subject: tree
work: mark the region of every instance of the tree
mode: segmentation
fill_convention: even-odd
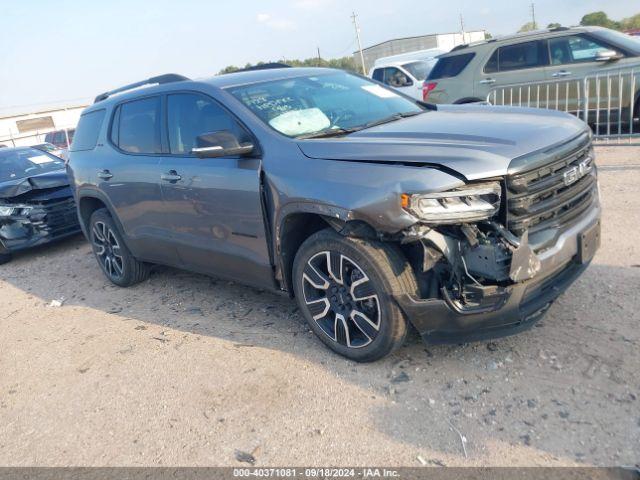
[[[536,30],[537,25],[533,22],[527,22],[517,31],[520,32],[527,32],[531,31]]]
[[[276,61],[279,63],[283,63],[295,67],[323,67],[340,69],[350,71],[357,71],[357,68],[351,56],[327,60],[314,57],[302,60],[296,59],[280,59]],[[240,70],[240,68],[233,66],[228,66],[218,72],[220,74],[231,73]],[[260,61],[255,65],[261,65],[265,63],[273,63]],[[247,63],[244,68],[248,68],[254,65]]]
[[[228,66],[221,70],[220,70],[219,74],[231,73],[239,70],[239,68],[235,66],[231,65],[232,66]]]
[[[640,29],[640,13],[633,16],[621,20],[620,24],[620,28],[623,30],[633,30]]]
[[[550,22],[547,26],[548,29],[555,29],[560,28],[563,26],[559,23],[555,22],[551,23]]]
[[[608,18],[606,13],[602,11],[598,11],[584,15],[581,20],[580,25],[587,26],[600,26],[613,29],[620,29],[620,24]]]

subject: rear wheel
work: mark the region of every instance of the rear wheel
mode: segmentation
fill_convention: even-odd
[[[135,259],[126,246],[118,229],[107,209],[99,209],[93,213],[90,219],[90,238],[94,254],[103,272],[112,283],[122,287],[127,287],[140,282],[148,278],[150,270],[149,265]]]
[[[330,229],[315,233],[303,243],[296,255],[293,268],[294,291],[299,305],[311,329],[332,350],[352,360],[363,362],[378,360],[403,344],[407,331],[407,322],[392,297],[392,293],[406,292],[416,294],[417,288],[414,275],[407,261],[396,247],[384,243],[343,237]]]

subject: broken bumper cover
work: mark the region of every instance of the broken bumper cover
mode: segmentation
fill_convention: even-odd
[[[440,299],[418,299],[406,294],[395,295],[395,299],[409,320],[416,328],[425,341],[429,343],[455,343],[481,340],[514,334],[532,327],[546,312],[554,300],[564,292],[580,275],[588,266],[599,244],[599,235],[600,207],[597,207],[570,228],[563,232],[558,238],[554,246],[537,255],[541,264],[541,271],[532,279],[500,289],[500,293],[494,297],[494,301],[480,309],[467,309],[448,298]]]
[[[74,203],[72,197],[44,206],[33,207],[28,214],[20,214],[0,219],[0,253],[10,253],[30,248],[50,242],[62,239],[80,232],[80,227]]]

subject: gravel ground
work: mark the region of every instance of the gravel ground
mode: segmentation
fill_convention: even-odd
[[[0,270],[0,465],[82,466],[203,465],[367,465],[409,466],[432,465],[485,466],[510,465],[635,465],[640,458],[640,342],[639,323],[640,248],[637,237],[640,232],[640,147],[603,147],[598,150],[604,211],[602,247],[586,274],[563,295],[540,324],[529,332],[497,341],[451,346],[425,347],[416,336],[391,357],[374,364],[355,364],[328,352],[303,324],[294,302],[283,297],[223,281],[161,267],[146,282],[128,290],[107,284],[82,237],[23,254]],[[53,300],[64,299],[62,307],[49,306]]]

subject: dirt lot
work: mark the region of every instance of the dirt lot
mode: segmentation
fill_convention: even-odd
[[[637,290],[640,285],[640,147],[599,148],[601,188],[604,206],[603,245],[590,269],[553,307],[539,327],[509,339],[457,346],[425,347],[416,336],[394,356],[374,364],[358,365],[331,354],[305,327],[292,300],[223,281],[162,267],[146,282],[132,289],[119,289],[106,282],[82,237],[21,255],[0,269],[0,465],[242,465],[238,459],[254,460],[256,465],[598,465],[635,465],[640,459],[640,301]],[[51,301],[64,298],[63,307],[50,306]]]

